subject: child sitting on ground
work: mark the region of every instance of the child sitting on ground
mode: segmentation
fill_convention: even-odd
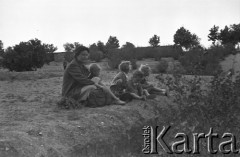
[[[132,98],[130,99],[138,99],[143,100],[156,98],[155,97],[154,95],[150,95],[147,90],[143,89],[141,83],[142,79],[144,78],[144,74],[141,71],[137,70],[135,71],[134,71],[132,76],[130,80],[127,81],[126,90],[125,92],[130,94]]]
[[[111,91],[118,97],[121,99],[120,97],[121,97],[124,92],[124,91],[126,88],[127,83],[128,79],[127,75],[131,69],[131,62],[129,61],[123,61],[119,64],[118,69],[119,67],[119,72],[113,79],[111,84],[113,84],[110,87]],[[132,96],[127,96],[127,94],[124,94],[125,97],[130,97]]]
[[[110,89],[105,85],[102,82],[100,77],[98,76],[100,76],[101,68],[98,64],[94,63],[93,63],[91,64],[90,64],[89,68],[90,74],[88,78],[92,80],[95,84],[97,87],[102,88],[102,89],[110,94],[114,100],[115,100],[116,104],[123,105],[127,102],[122,101],[112,93]]]
[[[163,95],[167,96],[167,93],[165,89],[161,89],[153,86],[153,85],[148,83],[147,78],[150,74],[151,72],[151,68],[147,65],[140,64],[142,65],[139,67],[139,71],[143,72],[144,76],[143,80],[141,81],[142,87],[142,88],[146,90],[151,94]]]

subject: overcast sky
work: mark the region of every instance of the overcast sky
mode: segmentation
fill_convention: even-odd
[[[173,36],[178,29],[183,26],[191,32],[201,38],[201,44],[207,47],[212,43],[208,41],[209,30],[214,24],[218,26],[222,29],[225,25],[236,24],[240,23],[240,0],[0,0],[0,39],[3,43],[5,48],[9,46],[13,46],[21,41],[27,41],[34,38],[39,38],[43,43],[53,44],[58,47],[58,51],[64,51],[63,44],[67,42],[78,42],[86,46],[99,41],[106,43],[110,35],[117,37],[121,45],[127,42],[131,42],[136,46],[149,46],[148,40],[155,34],[160,36],[160,45],[164,45],[173,44]]]

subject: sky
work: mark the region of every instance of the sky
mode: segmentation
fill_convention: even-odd
[[[149,46],[149,39],[155,34],[160,36],[160,45],[169,45],[173,44],[173,37],[177,30],[182,26],[187,29],[192,33],[194,33],[201,39],[200,42],[204,47],[209,47],[211,43],[208,39],[209,30],[215,25],[222,29],[227,25],[236,24],[240,24],[240,0],[0,0],[0,39],[3,43],[5,48],[18,44],[22,41],[27,41],[36,38],[47,44],[54,44],[58,48],[57,52],[64,51],[63,44],[68,43],[78,42],[86,46],[101,41],[106,43],[110,36],[116,36],[121,46],[127,42],[130,42],[139,47]]]

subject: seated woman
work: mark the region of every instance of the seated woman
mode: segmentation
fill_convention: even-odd
[[[85,65],[88,61],[89,55],[89,50],[87,47],[83,46],[79,46],[75,51],[74,59],[72,61],[67,67],[64,72],[62,90],[62,96],[65,97],[69,97],[82,102],[88,102],[85,104],[88,104],[90,99],[88,99],[88,98],[91,93],[95,93],[95,95],[102,95],[102,103],[101,101],[100,104],[98,100],[94,101],[97,102],[99,103],[95,105],[95,107],[100,106],[108,105],[111,104],[110,99],[107,99],[111,96],[103,90],[96,90],[96,86],[94,82],[90,79],[88,77],[90,73],[88,69],[87,69]],[[106,102],[105,100],[110,100]],[[96,99],[98,98],[97,96]]]
[[[162,89],[155,87],[147,81],[147,76],[148,78],[151,72],[151,68],[147,65],[145,65],[141,64],[139,68],[139,71],[143,72],[144,76],[143,80],[141,81],[142,87],[142,88],[147,90],[150,94],[154,94],[167,95],[166,90],[164,89]]]
[[[120,100],[119,98],[115,96],[107,86],[103,84],[101,78],[100,79],[101,68],[98,64],[94,63],[93,63],[91,64],[90,64],[89,68],[90,74],[88,78],[92,80],[98,88],[102,88],[105,91],[110,94],[115,101],[116,104],[123,105],[125,104],[125,102]]]

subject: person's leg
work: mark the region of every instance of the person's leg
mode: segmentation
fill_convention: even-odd
[[[87,100],[88,97],[91,91],[97,88],[95,85],[86,85],[88,86],[84,86],[81,90],[80,99],[80,101],[84,101]]]
[[[126,93],[121,94],[119,98],[120,98],[120,100],[127,102],[129,102],[133,100],[134,99],[132,95],[128,92],[124,92]]]
[[[149,88],[148,91],[150,94],[162,95],[166,95],[167,93],[166,94],[166,89],[156,88],[158,87],[151,87],[153,88]]]
[[[149,96],[150,95],[147,89],[145,89],[144,88],[143,93],[145,96]]]
[[[143,92],[143,93],[146,97],[148,99],[152,99],[156,98],[156,95],[151,93],[151,94],[147,91],[149,90],[144,89]]]
[[[112,92],[108,87],[104,86],[103,89],[103,90],[109,94],[110,96],[111,94],[111,96],[116,102],[116,103],[120,104],[124,104],[127,103],[121,100],[112,93]]]

